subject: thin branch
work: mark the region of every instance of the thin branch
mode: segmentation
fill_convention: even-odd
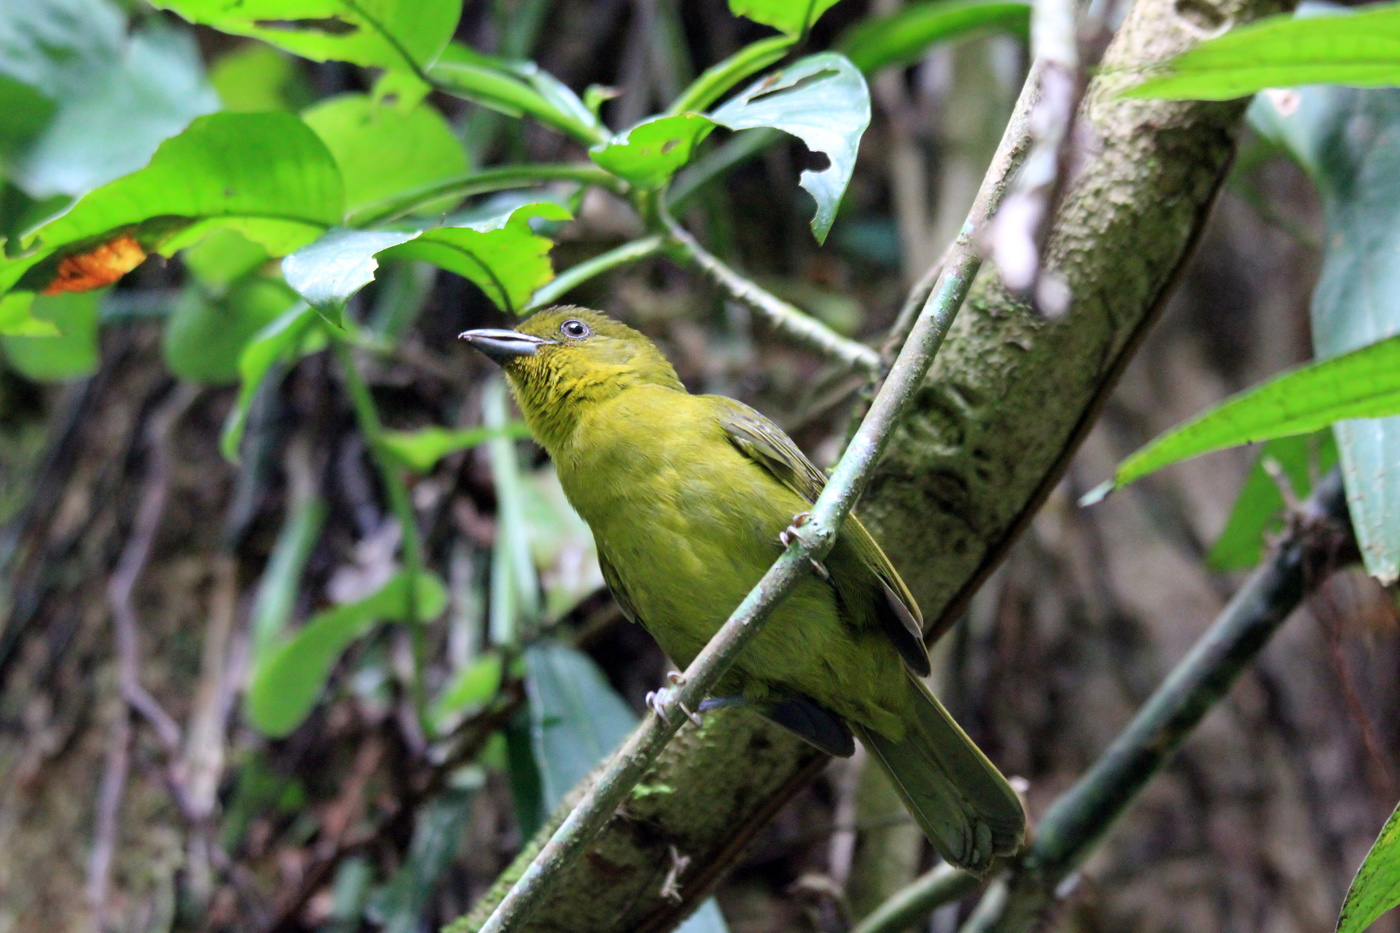
[[[916,879],[887,900],[863,919],[852,929],[850,933],[900,933],[916,925],[937,908],[954,901],[976,888],[982,882],[976,875],[943,863]]]
[[[659,252],[665,240],[658,234],[629,242],[576,265],[559,275],[536,291],[527,306],[526,311],[553,304],[570,291],[592,278],[619,266],[640,260]]]
[[[419,617],[417,590],[424,569],[423,546],[410,496],[399,467],[384,447],[384,430],[372,395],[358,371],[351,348],[333,334],[330,341],[340,366],[360,430],[370,451],[391,509],[401,529],[403,563],[410,582],[407,591],[407,623],[413,650],[414,676],[409,688],[415,715],[424,740],[431,740],[432,732],[424,681],[428,664],[425,620]]]
[[[1016,862],[1007,885],[999,887],[993,901],[980,906],[964,928],[964,933],[1017,933],[1030,929],[1060,898],[1062,889],[1155,774],[1167,763],[1202,718],[1224,697],[1236,680],[1301,601],[1344,560],[1355,560],[1354,543],[1349,540],[1345,498],[1339,470],[1332,470],[1303,505],[1288,535],[1265,564],[1255,571],[1213,624],[1087,773],[1050,808],[1038,825],[1034,843]]]
[[[668,215],[663,214],[662,219],[676,258],[700,270],[728,295],[758,312],[778,330],[817,352],[843,362],[850,368],[870,372],[879,366],[879,355],[869,347],[841,336],[798,308],[778,298],[734,270],[706,250],[695,238]]]

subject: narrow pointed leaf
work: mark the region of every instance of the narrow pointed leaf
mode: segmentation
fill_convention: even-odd
[[[1377,919],[1400,903],[1400,807],[1388,820],[1358,871],[1346,896],[1339,919],[1337,933],[1362,933]]]

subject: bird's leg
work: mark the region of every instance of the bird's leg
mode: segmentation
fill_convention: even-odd
[[[789,547],[793,539],[805,542],[799,530],[801,526],[811,519],[811,512],[804,511],[795,516],[792,523],[783,531],[779,535],[779,540],[784,548]],[[809,557],[809,561],[815,574],[824,581],[830,581],[830,573],[820,561],[813,557]]]
[[[665,707],[675,692],[673,688],[661,688],[663,689],[648,692],[645,699],[648,706],[661,718],[666,719]],[[677,703],[679,707],[691,722],[698,727],[703,725],[702,719],[697,713],[693,712],[683,703]],[[666,674],[666,679],[676,687],[683,685],[687,680],[681,672],[671,671]],[[701,702],[702,712],[705,704]]]

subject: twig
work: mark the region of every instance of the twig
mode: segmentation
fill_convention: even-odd
[[[589,279],[619,266],[645,258],[658,252],[665,241],[658,234],[631,241],[574,266],[537,290],[526,308],[533,309],[553,304],[570,291]]]
[[[921,876],[887,900],[863,919],[852,929],[850,933],[898,933],[915,925],[938,907],[954,901],[976,888],[981,881],[976,875],[943,863]]]
[[[762,315],[779,331],[823,355],[842,361],[851,368],[869,372],[879,366],[879,355],[869,347],[841,336],[798,308],[778,298],[735,271],[705,249],[693,236],[663,212],[662,219],[676,258],[699,269],[732,298],[750,307]]]
[[[134,712],[150,723],[169,760],[171,789],[182,812],[190,814],[179,769],[181,734],[180,727],[140,683],[139,622],[132,598],[137,583],[150,558],[168,498],[171,474],[168,440],[171,429],[199,394],[196,386],[182,383],[151,417],[147,429],[151,463],[130,535],[105,588],[111,612],[117,682],[123,705],[114,724],[98,798],[93,847],[88,862],[86,894],[93,916],[94,930],[106,929],[106,902],[117,841],[119,810],[130,765],[130,752],[134,734],[130,715]]]
[[[424,681],[427,673],[428,656],[425,620],[419,617],[417,590],[423,571],[423,547],[411,499],[399,468],[384,447],[384,430],[374,400],[356,365],[351,347],[332,335],[331,343],[340,366],[360,430],[369,449],[391,509],[400,526],[404,567],[409,577],[406,600],[406,619],[412,645],[415,671],[409,688],[417,722],[424,740],[431,740],[432,733]]]
[[[1216,705],[1289,615],[1343,558],[1355,559],[1340,529],[1347,527],[1346,504],[1339,471],[1333,469],[1303,506],[1306,519],[1247,581],[1213,624],[1087,773],[1049,809],[1038,826],[1034,843],[1016,862],[1001,901],[982,904],[964,927],[964,933],[1018,933],[1028,929],[1060,899],[1068,881],[1150,780],[1164,766],[1203,717]]]

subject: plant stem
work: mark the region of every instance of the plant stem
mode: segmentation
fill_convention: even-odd
[[[842,362],[852,369],[868,372],[874,371],[879,365],[879,354],[865,345],[841,336],[795,306],[780,299],[737,272],[710,253],[687,231],[664,213],[661,220],[667,230],[667,240],[678,259],[702,271],[729,296],[757,311],[777,329],[813,350]]]
[[[1354,544],[1338,530],[1347,527],[1347,511],[1340,473],[1336,468],[1323,479],[1295,518],[1292,533],[1236,594],[1211,627],[1147,701],[1135,717],[1084,776],[1050,807],[1036,829],[1035,841],[1014,866],[1001,903],[979,907],[962,932],[996,931],[1010,933],[1028,930],[1058,899],[1060,886],[1079,868],[1149,781],[1164,766],[1203,717],[1226,695],[1233,683],[1302,600],[1344,559],[1355,560]]]
[[[653,235],[629,242],[576,265],[559,275],[536,291],[527,306],[529,310],[556,303],[561,297],[587,280],[619,266],[642,259],[659,252],[665,241],[661,235]]]
[[[372,395],[357,369],[351,347],[332,332],[330,342],[343,374],[357,422],[381,479],[390,508],[400,526],[403,563],[410,580],[407,592],[407,617],[414,662],[414,677],[410,685],[410,694],[416,716],[425,739],[432,739],[432,733],[424,683],[427,665],[427,643],[423,620],[419,616],[417,592],[423,569],[423,547],[408,491],[398,467],[384,445],[384,429]]]
[[[899,933],[914,926],[939,907],[952,902],[976,888],[982,882],[976,875],[943,863],[921,876],[889,898],[852,928],[851,933]]]
[[[627,187],[620,179],[589,163],[559,163],[554,164],[498,166],[470,172],[423,186],[390,199],[361,208],[347,218],[347,226],[358,228],[397,220],[437,201],[449,198],[463,199],[473,195],[543,184],[552,181],[564,181],[601,187],[618,194],[624,193]]]

